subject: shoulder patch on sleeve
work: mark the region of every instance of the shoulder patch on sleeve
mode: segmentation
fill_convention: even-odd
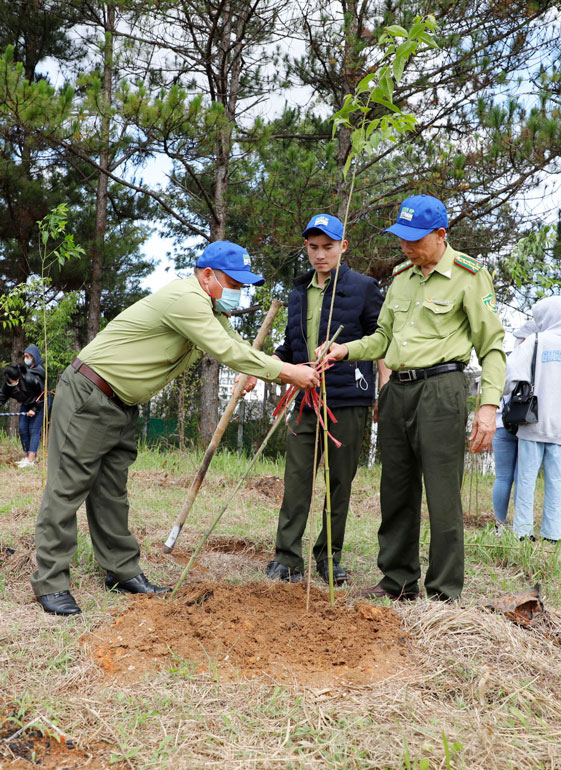
[[[399,264],[395,267],[394,268],[392,272],[392,276],[395,276],[399,274],[412,267],[413,267],[413,263],[409,260],[406,260],[406,261]]]
[[[496,314],[498,313],[496,301],[494,295],[490,293],[480,299],[487,309]]]
[[[475,274],[483,268],[483,264],[479,262],[473,258],[463,254],[459,254],[454,258],[454,263],[465,270],[473,274]]]

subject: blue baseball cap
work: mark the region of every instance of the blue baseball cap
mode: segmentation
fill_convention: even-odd
[[[245,248],[229,241],[215,241],[206,247],[196,264],[199,269],[208,267],[220,270],[235,280],[243,284],[264,285],[264,277],[251,272],[251,264],[249,254]]]
[[[448,219],[446,209],[443,203],[437,198],[425,194],[413,196],[402,202],[396,223],[382,232],[389,232],[396,235],[400,238],[409,241],[419,240],[436,229],[448,227]]]
[[[334,240],[342,240],[344,231],[344,228],[342,223],[337,217],[326,214],[318,214],[311,218],[306,228],[302,233],[302,237],[307,237],[310,230],[319,230],[321,231]]]

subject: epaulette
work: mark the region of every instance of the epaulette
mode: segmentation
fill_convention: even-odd
[[[469,272],[475,274],[484,267],[482,264],[473,258],[463,254],[458,254],[454,260],[454,264],[455,264]]]
[[[395,266],[392,272],[392,276],[395,276],[399,274],[412,267],[414,263],[409,260],[407,260]]]

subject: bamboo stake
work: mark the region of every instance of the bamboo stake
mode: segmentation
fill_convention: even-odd
[[[312,489],[309,516],[309,537],[307,567],[306,594],[306,612],[308,612],[310,604],[312,560],[313,544],[313,536],[314,514],[315,507],[314,503],[315,499],[316,484],[317,476],[319,448],[319,429],[320,423],[318,418],[316,424],[314,452]]]
[[[321,383],[321,389],[324,405],[324,476],[326,484],[326,528],[328,571],[329,586],[331,603],[334,603],[333,568],[331,517],[330,479],[328,456],[327,400],[327,393],[325,383],[325,376],[323,373]],[[309,608],[311,581],[312,527],[315,485],[318,466],[318,453],[317,446],[314,455],[313,480],[310,516],[309,534],[310,540],[308,556],[308,562],[306,612]],[[340,253],[335,273],[326,333],[326,337],[329,338],[333,314],[334,304],[342,255]],[[345,238],[346,230],[356,176],[356,165],[355,163],[348,196],[343,225],[342,242]],[[318,409],[316,427],[316,444],[319,434],[320,414]]]
[[[332,536],[331,525],[331,506],[330,483],[329,451],[328,446],[328,426],[327,403],[327,398],[325,382],[325,374],[323,373],[321,379],[321,390],[323,401],[323,416],[324,424],[323,428],[324,438],[324,470],[326,485],[326,512],[325,510],[326,520],[327,550],[329,590],[331,603],[335,604],[333,569]]]
[[[238,382],[227,406],[214,432],[199,468],[192,482],[184,504],[162,549],[164,553],[171,553],[206,475],[208,469],[229,422],[242,395],[243,390],[247,381],[247,375],[242,375]],[[260,350],[269,332],[275,318],[282,304],[279,300],[274,299],[253,343],[254,348]]]
[[[249,472],[263,452],[270,438],[280,423],[283,416],[296,397],[299,390],[295,389],[294,393],[287,401],[277,418],[269,430],[264,440],[256,452],[245,471],[238,482],[235,488],[213,521],[200,542],[183,571],[177,583],[170,594],[169,599],[173,599],[179,589],[187,576],[202,549],[240,488],[242,484],[248,476]],[[342,331],[343,326],[340,326],[326,346],[322,354],[318,359],[317,364],[321,363],[324,357],[326,352]]]

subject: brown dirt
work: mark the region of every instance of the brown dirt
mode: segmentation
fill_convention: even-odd
[[[104,744],[83,748],[78,747],[73,740],[52,730],[45,729],[43,725],[39,726],[40,720],[36,722],[18,714],[17,704],[6,703],[0,706],[0,767],[12,770],[27,770],[36,766],[44,770],[82,770],[86,767],[90,770],[106,770],[110,763],[109,757],[105,762],[101,757],[108,754],[108,747]],[[122,761],[110,766],[116,770],[123,770],[126,766]]]
[[[234,557],[241,557],[246,563],[250,563],[258,568],[260,563],[270,557],[270,547],[256,543],[249,538],[238,536],[216,536],[208,539],[201,552],[201,556],[198,564],[199,568],[206,555],[216,553]],[[175,546],[172,552],[171,558],[179,565],[183,566],[187,564],[192,556],[193,550]]]
[[[492,511],[479,511],[471,512],[464,510],[463,518],[465,527],[478,529],[486,527],[490,523],[495,522],[495,517]]]
[[[284,493],[284,483],[283,479],[273,476],[265,476],[251,479],[247,482],[246,487],[249,490],[254,490],[277,503],[281,504]]]
[[[185,668],[194,674],[218,674],[223,681],[266,677],[278,681],[328,689],[339,684],[362,685],[396,675],[406,667],[409,654],[407,635],[400,626],[398,616],[392,609],[361,602],[349,605],[344,594],[338,597],[335,605],[330,605],[328,593],[315,587],[311,589],[311,611],[306,613],[306,592],[304,584],[283,584],[253,583],[242,585],[214,582],[188,586],[173,600],[141,596],[130,597],[129,606],[109,624],[97,629],[83,639],[89,651],[108,676],[134,678],[152,670]]]

